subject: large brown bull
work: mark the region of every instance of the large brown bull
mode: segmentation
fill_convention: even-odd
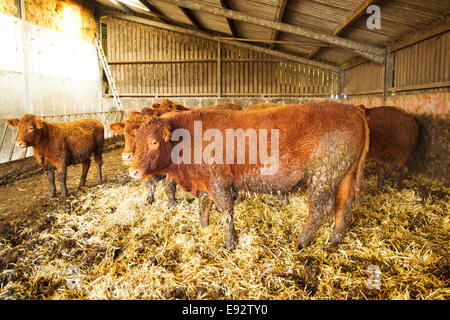
[[[306,224],[298,237],[298,248],[308,245],[327,216],[334,212],[335,224],[332,239],[333,244],[341,242],[349,222],[351,205],[360,188],[365,158],[369,145],[369,131],[365,114],[354,106],[335,103],[315,103],[260,110],[226,111],[208,111],[196,110],[178,114],[164,119],[151,117],[138,131],[136,137],[136,149],[129,175],[136,178],[152,174],[169,174],[181,187],[197,196],[199,191],[207,192],[221,212],[228,212],[227,219],[226,247],[231,248],[234,244],[236,237],[233,219],[235,192],[242,190],[261,193],[288,192],[295,190],[300,183],[308,182],[309,214]],[[270,147],[270,153],[260,146],[266,142]],[[198,144],[199,134],[203,140],[214,142]],[[226,141],[228,147],[220,149],[220,141]],[[235,149],[235,137],[239,137],[240,143]],[[259,150],[255,145],[255,141],[259,142]],[[245,150],[249,150],[248,157]]]
[[[408,114],[403,110],[397,107],[387,106],[380,106],[380,107],[365,109],[366,114],[369,118],[370,138],[370,143],[369,156],[375,159],[381,169],[378,180],[378,185],[381,186],[384,184],[386,169],[385,163],[389,163],[393,164],[396,171],[401,171],[410,155],[416,146],[418,141],[418,127],[416,121]]]
[[[61,185],[61,192],[65,197],[67,193],[66,180],[67,176],[67,166],[75,164],[82,163],[82,173],[79,185],[81,187],[85,185],[87,175],[91,162],[90,157],[93,153],[98,170],[97,179],[98,184],[102,181],[102,154],[104,142],[104,128],[100,121],[93,119],[76,120],[68,123],[52,123],[39,118],[31,114],[25,114],[19,119],[7,119],[8,124],[19,129],[19,133],[16,142],[16,146],[21,148],[28,147],[32,147],[34,155],[42,169],[46,170],[50,185],[50,193],[53,198],[56,194],[55,175],[55,169]]]

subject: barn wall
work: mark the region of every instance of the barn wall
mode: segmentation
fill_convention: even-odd
[[[107,22],[107,44],[108,60],[120,95],[132,97],[218,97],[247,97],[251,96],[264,97],[288,97],[329,96],[338,92],[338,77],[323,70],[295,62],[283,60],[261,53],[178,33],[115,18],[109,18]]]
[[[11,153],[11,147],[15,140],[17,131],[6,125],[5,118],[18,117],[25,113],[32,113],[40,116],[60,114],[75,114],[101,111],[101,74],[95,45],[75,36],[52,30],[12,16],[0,13],[0,37],[2,41],[0,53],[0,91],[4,94],[0,94],[0,162],[17,159],[22,156],[22,151]],[[64,117],[59,119],[49,118],[49,120],[64,121],[70,118]],[[73,116],[71,120],[80,116]]]
[[[407,164],[410,169],[434,178],[438,178],[449,184],[450,180],[450,144],[450,100],[449,96],[450,80],[450,60],[448,54],[450,50],[450,32],[446,32],[399,49],[393,52],[392,81],[386,88],[386,95],[383,95],[384,83],[384,67],[368,62],[344,70],[344,79],[345,83],[343,93],[349,97],[340,101],[355,104],[362,104],[369,108],[385,105],[397,106],[405,110],[415,117],[420,129],[419,146]]]

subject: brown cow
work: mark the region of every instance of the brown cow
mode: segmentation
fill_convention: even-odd
[[[91,162],[90,157],[93,153],[98,170],[97,181],[99,184],[102,180],[102,154],[104,142],[104,128],[100,121],[93,119],[76,120],[68,123],[52,123],[39,118],[31,114],[25,114],[19,119],[7,119],[8,124],[14,127],[18,127],[19,131],[16,146],[21,148],[28,147],[32,147],[34,155],[41,167],[46,171],[50,184],[50,193],[53,198],[56,194],[55,176],[54,171],[56,170],[60,183],[63,196],[67,195],[66,179],[67,177],[67,166],[75,164],[82,163],[82,173],[79,185],[81,187],[85,185],[87,175]]]
[[[298,238],[298,247],[302,248],[308,245],[327,216],[334,211],[335,223],[332,239],[332,243],[341,243],[349,221],[351,204],[359,193],[363,172],[364,162],[369,146],[369,131],[365,114],[354,106],[328,102],[289,106],[282,108],[270,108],[263,110],[223,111],[208,111],[196,110],[178,114],[164,119],[151,117],[138,131],[136,137],[136,149],[129,175],[136,178],[151,174],[169,174],[181,187],[197,196],[199,191],[206,191],[220,210],[227,213],[226,248],[233,248],[236,236],[233,220],[234,193],[241,190],[265,193],[293,191],[301,183],[308,182],[309,204],[309,215],[305,226]],[[198,133],[201,132],[204,140],[210,141],[214,132],[214,145],[229,133],[235,133],[241,129],[241,148],[222,150],[217,150],[204,142],[198,150]],[[261,151],[261,145],[265,139],[270,140],[271,156],[267,158],[268,152]],[[259,130],[259,151],[255,146],[255,140],[250,143],[253,130]],[[239,161],[239,157],[243,154],[246,161],[245,150],[254,150],[249,153],[249,163]],[[250,162],[251,157],[256,155],[260,162]],[[273,155],[277,150],[279,155],[278,162]],[[200,153],[207,157],[199,162]],[[231,143],[234,147],[234,136],[231,134]],[[279,144],[275,144],[277,133],[279,137]],[[184,141],[176,143],[181,136]],[[261,133],[266,128],[266,137]],[[274,162],[277,169],[272,171]],[[189,136],[194,138],[189,141]]]
[[[152,113],[150,108],[146,108],[142,109],[141,113],[137,112],[132,112],[130,116],[125,122],[113,123],[109,125],[110,129],[119,134],[124,134],[125,138],[125,143],[124,150],[122,154],[122,159],[125,161],[131,161],[135,150],[135,135],[141,124],[151,116],[167,117],[179,112],[191,110],[181,105],[178,105],[167,99],[163,99],[161,104],[162,108],[159,105],[155,108],[161,108],[159,113]],[[158,181],[164,179],[166,175],[156,175],[152,176],[144,177],[149,191],[147,198],[148,203],[153,203],[154,199],[154,194]],[[176,203],[175,195],[176,189],[176,182],[166,179],[166,193],[169,203],[169,208],[175,207]],[[202,198],[200,220],[202,225],[205,226],[209,224],[209,210],[211,206],[210,200]],[[220,105],[201,107],[202,110],[241,110],[242,106],[230,103],[220,104]],[[156,104],[153,104],[154,109]]]
[[[370,142],[369,156],[375,159],[381,169],[378,179],[378,183],[379,187],[383,186],[385,177],[386,169],[385,163],[392,163],[396,171],[400,172],[404,166],[411,153],[417,145],[418,139],[418,126],[415,120],[403,110],[397,107],[387,106],[380,106],[380,107],[365,109],[366,114],[369,118]]]

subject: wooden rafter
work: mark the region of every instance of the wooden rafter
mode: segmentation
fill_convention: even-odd
[[[190,10],[182,7],[179,7],[180,9],[189,21],[199,30],[205,30],[204,28]]]
[[[290,33],[336,45],[351,50],[356,53],[378,63],[384,63],[385,50],[379,47],[339,37],[293,25],[256,17],[236,11],[211,6],[187,0],[173,0],[178,5],[193,10],[197,10],[249,23],[262,26],[268,28]]]
[[[352,14],[335,29],[332,34],[333,36],[337,36],[341,34],[353,25],[366,11],[366,10],[369,6],[374,4],[380,0],[365,0],[354,12],[353,10]],[[309,58],[311,58],[315,55],[320,51],[320,48],[314,48],[308,55]]]
[[[274,21],[281,22],[282,22],[285,9],[286,8],[287,0],[279,0],[278,3]],[[271,39],[273,40],[277,40],[279,35],[279,30],[274,29],[272,32]],[[275,43],[272,43],[269,48],[272,49],[274,48]]]
[[[231,19],[227,18],[226,19],[227,23],[231,33],[233,37],[238,37],[236,29],[234,23]],[[221,7],[225,9],[229,8],[228,5],[227,0],[220,0]]]

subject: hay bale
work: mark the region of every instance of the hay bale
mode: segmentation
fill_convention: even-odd
[[[97,36],[97,24],[94,18],[94,7],[86,1],[58,0],[26,0],[25,8],[26,10],[26,20],[39,25],[74,36],[93,43]]]
[[[17,8],[15,5],[15,1],[13,0],[3,0],[1,1],[0,2],[0,12],[3,13],[13,16],[15,16],[17,13]]]

